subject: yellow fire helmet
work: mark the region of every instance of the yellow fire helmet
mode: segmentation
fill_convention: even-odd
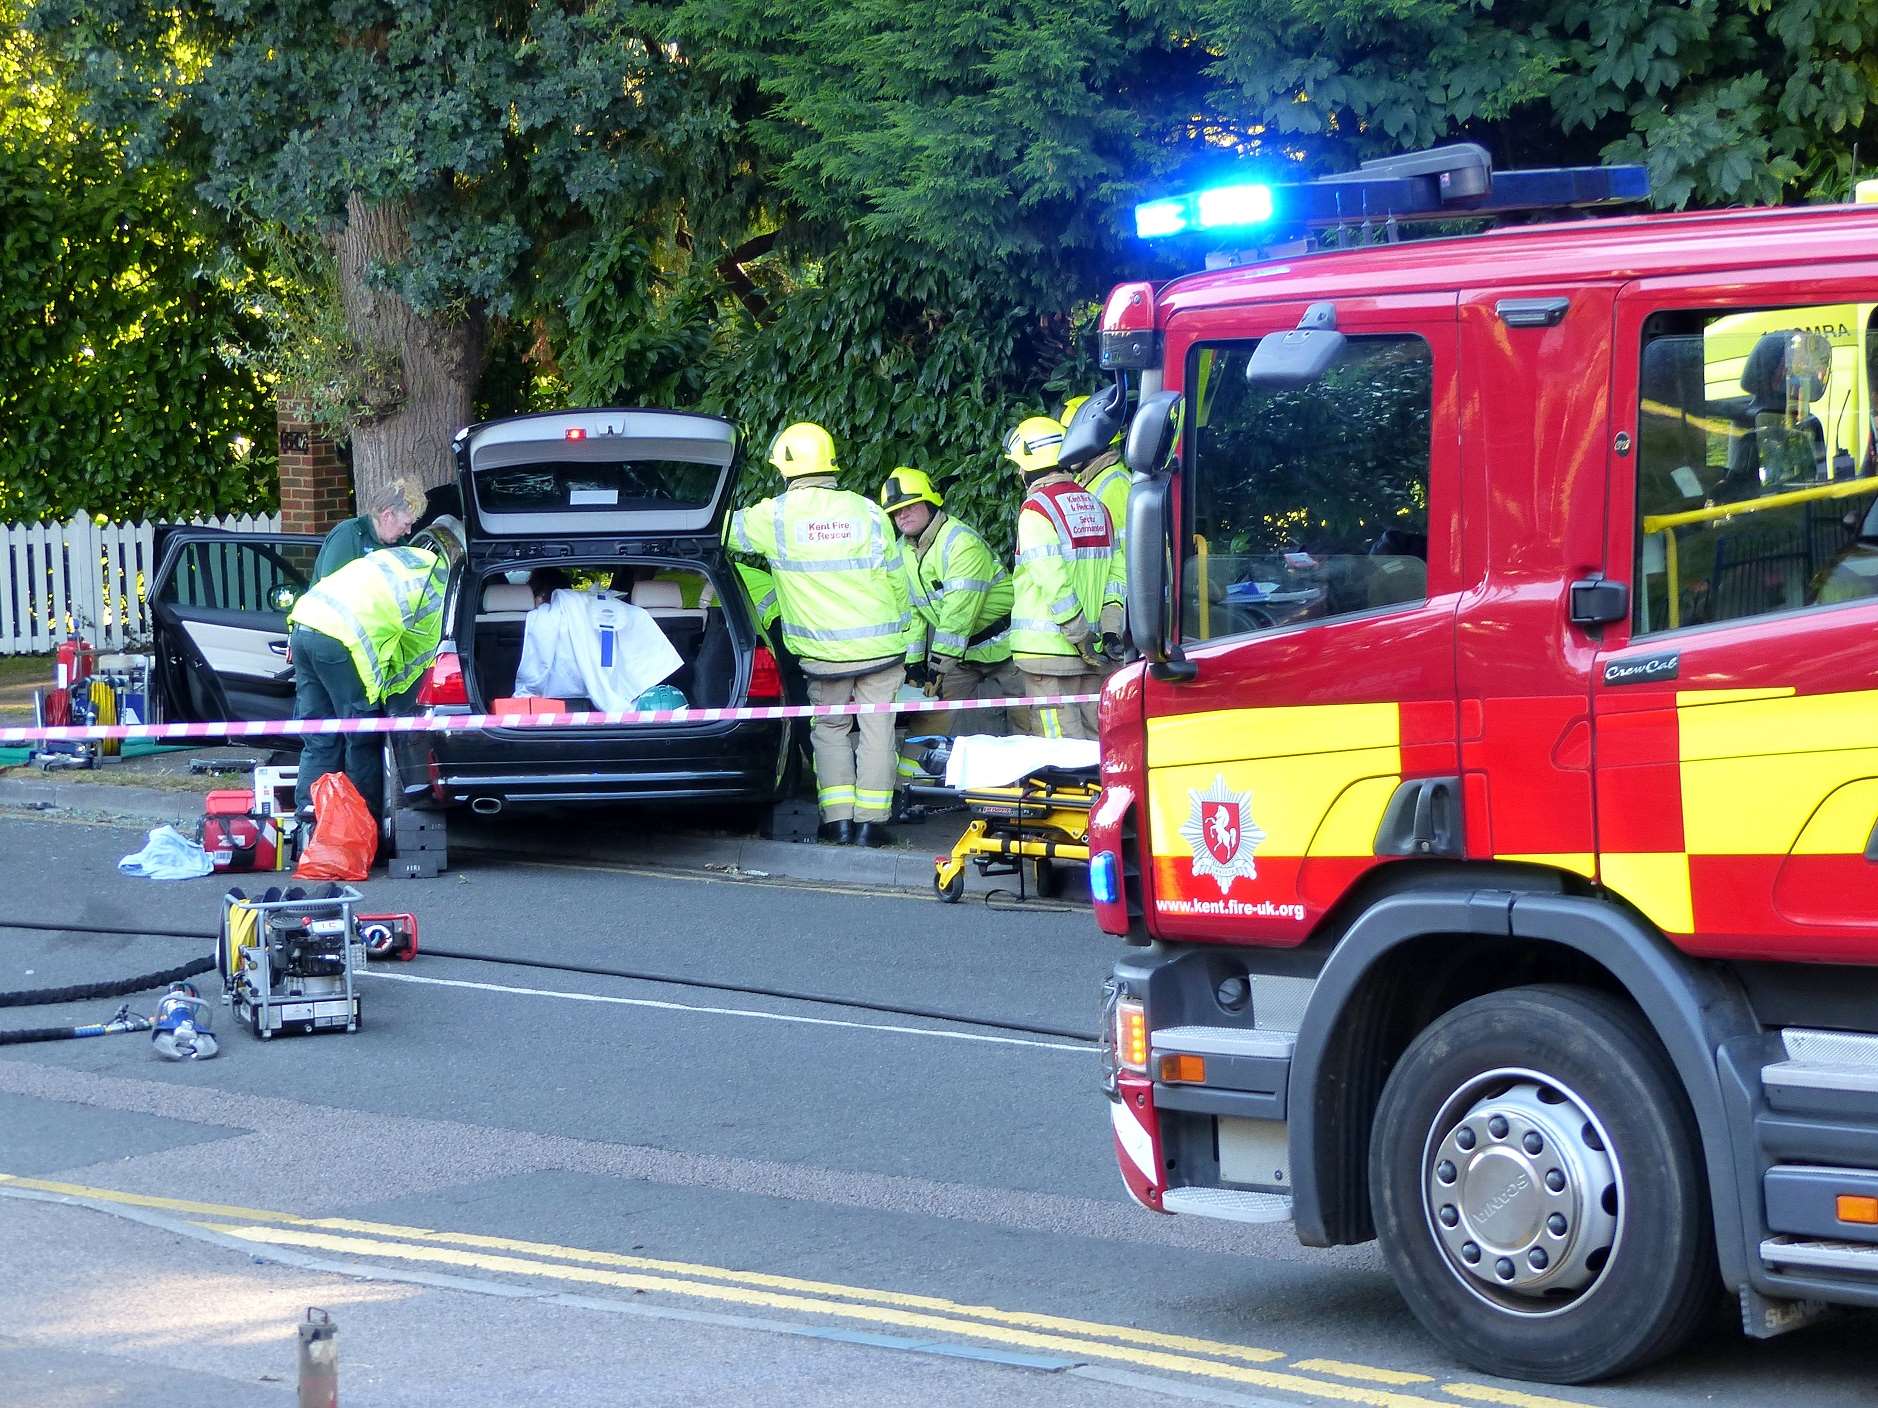
[[[1086,394],[1073,396],[1066,400],[1057,418],[1061,424],[1067,428],[1072,422],[1076,412],[1089,398]]]
[[[1057,466],[1065,429],[1059,421],[1043,416],[1025,418],[1009,435],[1004,443],[1004,453],[1027,475],[1044,472]]]
[[[837,473],[834,442],[828,431],[817,423],[801,422],[789,426],[778,434],[772,444],[769,456],[770,463],[780,471],[785,479],[803,476]]]
[[[921,470],[902,466],[893,470],[881,488],[879,498],[882,508],[891,513],[920,502],[928,503],[936,509],[943,505],[943,497],[933,485],[929,476]]]

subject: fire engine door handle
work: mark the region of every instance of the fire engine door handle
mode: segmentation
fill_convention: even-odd
[[[1583,628],[1594,629],[1623,620],[1630,613],[1629,593],[1626,585],[1600,576],[1577,580],[1570,585],[1569,612],[1571,622]]]
[[[1391,797],[1375,837],[1374,852],[1378,855],[1433,857],[1461,857],[1464,853],[1460,804],[1460,781],[1457,776],[1403,780]]]

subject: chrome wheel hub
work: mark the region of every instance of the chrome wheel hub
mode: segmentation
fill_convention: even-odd
[[[1423,1197],[1428,1224],[1456,1276],[1474,1292],[1502,1309],[1524,1314],[1550,1314],[1566,1308],[1596,1282],[1617,1244],[1624,1214],[1622,1181],[1617,1161],[1591,1108],[1568,1088],[1534,1071],[1500,1070],[1475,1078],[1447,1100],[1431,1128],[1424,1160]]]

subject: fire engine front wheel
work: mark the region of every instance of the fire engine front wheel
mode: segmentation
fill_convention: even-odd
[[[1626,1005],[1588,988],[1533,986],[1492,994],[1454,1008],[1414,1039],[1387,1081],[1373,1125],[1370,1172],[1372,1210],[1383,1252],[1401,1293],[1428,1332],[1475,1368],[1506,1377],[1575,1384],[1618,1374],[1675,1350],[1715,1304],[1717,1278],[1695,1126],[1672,1068],[1642,1020]]]

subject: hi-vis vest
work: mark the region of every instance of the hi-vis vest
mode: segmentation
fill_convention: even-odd
[[[1132,482],[1132,473],[1118,458],[1082,480],[1083,486],[1101,502],[1109,514],[1116,554],[1124,564],[1121,574],[1125,582],[1125,566],[1127,547],[1127,508]]]
[[[909,544],[905,557],[915,618],[907,649],[908,662],[917,662],[929,655],[982,664],[998,664],[1010,658],[1009,623],[1013,599],[1012,581],[981,535],[955,518],[942,514],[917,543]]]
[[[1023,503],[1018,522],[1011,643],[1014,655],[1062,656],[1078,654],[1063,629],[1081,619],[1091,632],[1098,629],[1104,604],[1122,602],[1124,591],[1108,513],[1099,500],[1067,475],[1051,475],[1034,485]]]
[[[736,513],[731,524],[731,547],[765,557],[773,574],[785,645],[799,658],[837,664],[901,658],[909,627],[909,593],[897,536],[881,507],[860,495],[819,484],[796,483],[781,494]]]
[[[318,632],[346,646],[370,703],[376,704],[413,686],[436,655],[441,637],[447,563],[437,553],[409,547],[393,547],[366,554],[320,580],[299,599],[288,616],[288,625]]]

